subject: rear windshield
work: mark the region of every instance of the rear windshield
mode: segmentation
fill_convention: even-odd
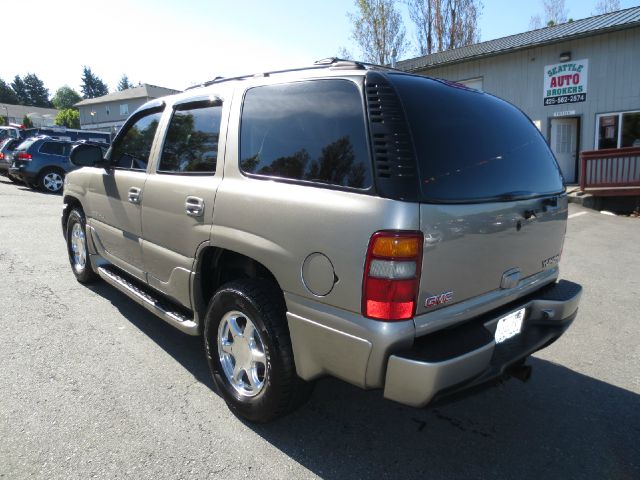
[[[26,140],[25,140],[16,147],[16,150],[25,151],[29,148],[38,140],[36,137],[33,137]]]
[[[422,200],[437,202],[467,202],[508,200],[561,192],[564,188],[562,178],[556,161],[542,136],[530,120],[514,106],[493,96],[459,86],[452,86],[444,82],[417,76],[390,74],[391,78],[403,103],[408,119],[418,159]]]

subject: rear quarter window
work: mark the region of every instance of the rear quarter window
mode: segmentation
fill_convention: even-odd
[[[372,183],[371,167],[368,152],[362,96],[357,86],[349,80],[316,80],[285,84],[254,87],[247,91],[244,101],[241,124],[240,168],[244,173],[362,189],[370,187]]]
[[[559,167],[543,137],[530,120],[519,110],[507,102],[485,93],[420,76],[389,74],[405,109],[417,156],[422,200],[440,202],[473,202],[527,197],[562,192],[564,187]]]
[[[62,156],[64,153],[65,148],[65,144],[58,142],[44,142],[40,147],[39,152],[47,154]]]

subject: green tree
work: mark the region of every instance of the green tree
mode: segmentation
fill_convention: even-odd
[[[29,73],[23,77],[23,81],[26,93],[29,99],[27,105],[39,107],[50,108],[52,105],[49,99],[49,91],[44,85],[43,81],[38,78],[37,75]]]
[[[59,88],[56,92],[52,99],[52,103],[56,109],[63,110],[73,108],[74,105],[82,100],[82,97],[76,91],[69,87],[66,85]]]
[[[123,74],[121,78],[117,87],[117,91],[122,91],[127,89],[134,88],[134,86],[129,80],[126,74]]]
[[[84,99],[88,99],[103,96],[108,94],[108,87],[98,76],[93,73],[89,67],[85,66],[83,68],[82,84],[81,88]]]
[[[8,122],[7,117],[3,116],[0,116],[0,126],[3,126],[8,124]]]
[[[63,126],[76,129],[80,128],[80,118],[78,110],[71,108],[63,109],[57,114],[54,122],[56,125]]]
[[[0,103],[15,104],[19,103],[18,97],[14,91],[4,80],[0,79]]]
[[[25,114],[22,120],[22,126],[23,124],[25,128],[33,128],[33,123],[30,118],[26,115]]]
[[[405,30],[401,16],[396,7],[396,0],[355,0],[356,12],[347,14],[353,25],[352,38],[360,49],[363,60],[383,65],[392,63],[392,59],[400,57],[407,49],[408,43],[405,38]]]
[[[21,105],[28,105],[30,100],[27,92],[26,87],[22,79],[19,75],[16,75],[12,83],[11,82],[11,86],[16,96],[18,101],[17,103]]]

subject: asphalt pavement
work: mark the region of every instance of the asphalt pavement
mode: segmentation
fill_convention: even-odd
[[[333,379],[320,380],[309,403],[295,413],[272,424],[257,426],[244,423],[232,415],[212,387],[200,340],[177,331],[102,282],[88,288],[76,282],[69,268],[60,226],[61,197],[28,190],[0,176],[0,479],[81,479],[94,478],[176,479],[241,478],[283,479],[320,478],[341,480],[355,478],[446,479],[469,478],[550,478],[640,479],[640,219],[610,216],[572,205],[561,265],[561,276],[585,286],[580,311],[574,324],[560,340],[531,359],[534,374],[528,383],[512,380],[459,402],[420,411],[384,400],[380,391],[364,391]]]

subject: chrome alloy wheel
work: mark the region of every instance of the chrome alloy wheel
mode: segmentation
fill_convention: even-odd
[[[245,397],[253,397],[259,394],[264,387],[266,376],[266,359],[263,343],[259,333],[251,319],[239,311],[230,311],[224,315],[219,325],[217,338],[219,357],[225,377],[238,394]]]
[[[54,193],[59,192],[63,185],[64,180],[61,174],[57,172],[48,172],[42,179],[42,184],[46,190]]]
[[[86,267],[87,256],[85,232],[80,223],[74,223],[72,228],[71,237],[71,248],[73,256],[73,268],[77,273],[81,273]]]

